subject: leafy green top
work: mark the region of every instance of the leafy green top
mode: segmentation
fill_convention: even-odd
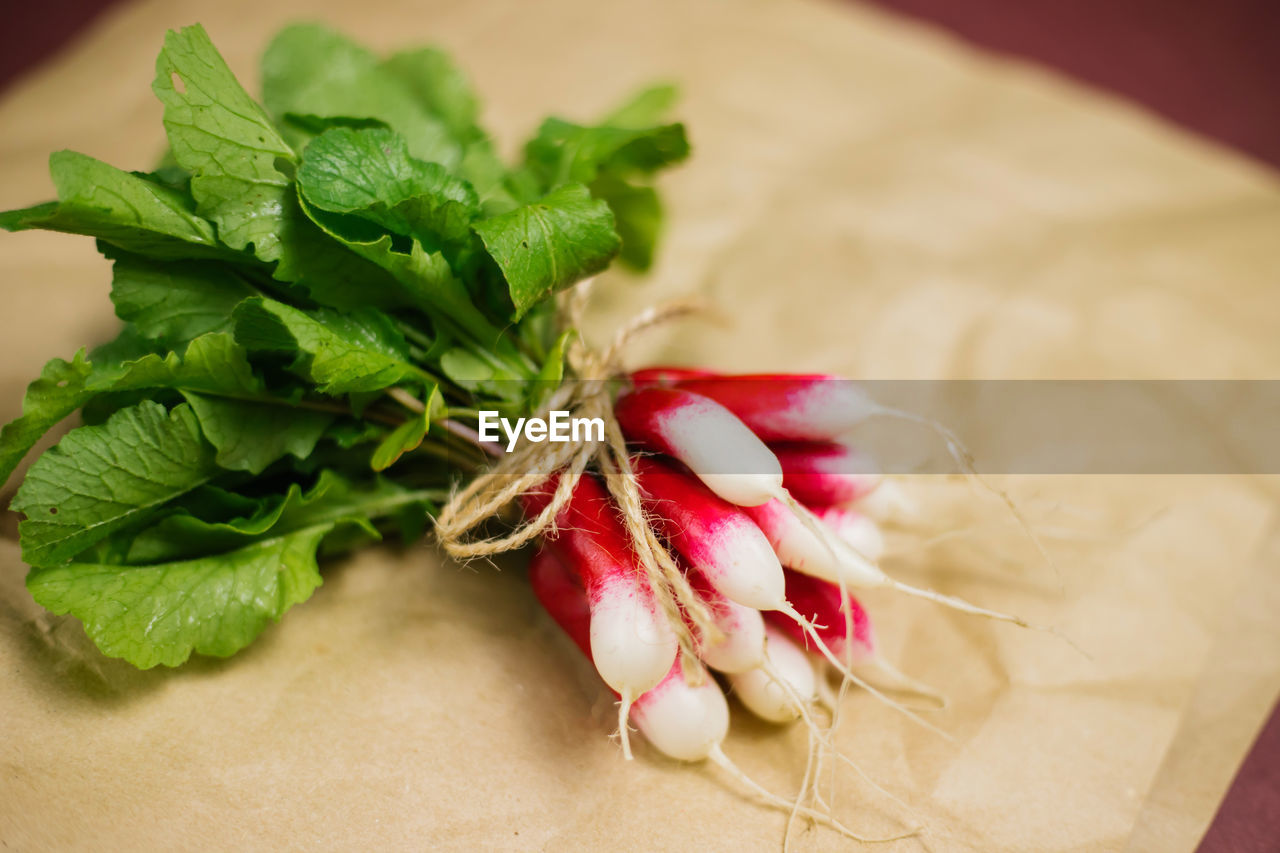
[[[669,86],[644,91],[593,126],[549,118],[526,145],[520,165],[504,165],[479,121],[480,104],[462,72],[439,49],[416,49],[382,58],[323,26],[301,25],[282,30],[264,54],[262,106],[242,88],[199,24],[166,35],[154,82],[171,150],[152,173],[124,172],[78,152],[56,152],[49,163],[59,200],[0,214],[4,230],[46,229],[90,235],[114,265],[111,300],[124,327],[115,341],[50,363],[28,389],[21,417],[0,430],[0,483],[10,475],[41,436],[77,410],[83,423],[32,464],[15,498],[30,591],[50,610],[75,615],[104,652],[143,667],[180,664],[192,653],[231,655],[320,584],[316,551],[339,551],[397,530],[408,539],[419,534],[435,500],[480,463],[474,448],[458,442],[481,408],[528,413],[563,370],[564,341],[549,296],[620,259],[638,270],[651,264],[662,212],[652,177],[689,154],[682,125],[661,123],[675,96]]]

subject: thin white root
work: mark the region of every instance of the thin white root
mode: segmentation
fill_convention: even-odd
[[[1008,622],[1024,628],[1030,628],[1034,627],[1021,618],[1013,615],[980,607],[958,598],[927,589],[912,586],[890,578],[889,583],[891,588],[908,595],[932,601],[952,609],[1000,621]],[[1046,630],[1041,627],[1036,630]]]
[[[956,610],[1016,624],[1022,627],[1033,627],[1019,617],[973,605],[961,599],[906,584],[889,577],[877,568],[880,579],[876,585],[886,586],[909,595],[930,600]],[[778,496],[804,526],[815,535],[837,563],[844,563],[847,558],[843,555],[853,553],[859,562],[875,567],[859,555],[830,531],[805,507],[784,489]],[[839,579],[842,595],[842,609],[846,610],[846,623],[851,619],[848,610],[846,581],[842,574]]]
[[[905,420],[926,426],[942,438],[952,459],[960,468],[964,475],[1001,500],[1053,573],[1059,584],[1063,584],[1062,576],[1059,568],[1026,518],[1010,495],[1003,490],[987,482],[977,470],[972,455],[952,430],[935,420],[911,413],[877,406],[875,414]]]
[[[895,835],[877,838],[870,838],[854,832],[833,817],[804,806],[798,806],[769,791],[750,778],[728,758],[718,745],[707,756],[714,764],[733,779],[772,806],[789,812],[795,807],[796,812],[836,831],[849,838],[864,843],[885,843],[915,836],[920,833],[920,827],[915,827],[909,830]]]
[[[932,731],[950,742],[954,740],[951,735],[922,718],[905,706],[880,691],[855,674],[847,667],[839,661],[809,621],[788,604],[785,609],[778,610],[793,620],[801,627],[823,656],[843,677],[865,690],[881,702],[903,714],[923,727]]]
[[[908,812],[914,814],[910,806],[876,782],[855,762],[840,752],[830,737],[831,732],[820,727],[807,710],[808,703],[766,658],[762,668],[787,694],[799,709],[801,718],[808,728],[809,744],[805,774],[801,788],[793,805],[784,837],[784,851],[788,847],[791,831],[806,793],[812,788],[815,801],[831,812],[830,808],[824,801],[818,784],[822,771],[824,746],[838,759],[851,767],[868,786]],[[825,672],[816,672],[815,684],[818,690],[824,692],[829,699],[831,712],[834,718],[836,699],[825,679]],[[826,664],[825,660],[817,662],[819,667],[825,668]]]
[[[800,702],[798,706],[808,727],[808,743],[805,770],[800,788],[793,802],[784,832],[783,843],[783,853],[788,853],[793,826],[812,783],[816,756],[821,752],[822,742],[819,731],[804,710],[804,703]],[[771,676],[785,689],[791,685],[778,675]],[[798,692],[793,689],[789,693],[798,696]]]
[[[628,721],[630,709],[633,703],[630,687],[625,687],[621,692],[619,706],[619,724],[618,733],[623,753],[624,759],[630,761],[633,757],[629,736],[630,731]]]
[[[892,689],[906,691],[929,699],[936,703],[938,709],[946,709],[949,705],[949,700],[947,696],[929,685],[902,672],[882,657],[878,655],[863,666],[885,677],[889,682],[885,686]]]
[[[827,682],[825,672],[820,672],[817,680],[816,695],[819,706],[828,711],[832,718],[833,725],[838,706],[838,698]],[[825,659],[819,663],[825,671],[826,664]]]

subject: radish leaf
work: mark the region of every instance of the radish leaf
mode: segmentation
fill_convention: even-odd
[[[71,614],[83,622],[86,632],[106,655],[123,658],[139,668],[180,665],[194,652],[223,657],[233,654],[258,636],[270,620],[277,620],[290,607],[307,599],[321,582],[315,555],[320,540],[335,526],[330,522],[247,545],[237,550],[185,561],[144,566],[80,563],[34,570],[26,580],[34,599],[56,614]]]
[[[508,284],[517,321],[531,308],[551,294],[585,277],[603,270],[619,249],[620,241],[614,226],[614,216],[606,203],[591,198],[587,188],[579,184],[569,184],[552,191],[537,202],[475,224],[474,228],[483,241],[487,251],[500,268]]]
[[[28,517],[20,525],[23,559],[33,566],[49,566],[65,561],[123,526],[141,521],[166,502],[208,481],[216,472],[213,449],[204,441],[191,408],[182,404],[170,412],[157,403],[147,401],[112,415],[104,425],[76,428],[32,465],[11,506]]]
[[[161,258],[182,258],[232,256],[232,252],[219,248],[211,224],[195,214],[190,201],[171,188],[115,168],[85,155],[70,151],[59,151],[50,156],[50,170],[60,201],[0,214],[0,226],[10,231],[41,229],[83,234],[96,237],[119,248]]]
[[[213,397],[185,391],[184,396],[197,416],[204,436],[217,449],[216,462],[221,468],[259,474],[269,465],[287,454],[305,460],[336,416],[331,413],[251,401]]]
[[[114,264],[111,297],[118,317],[133,324],[141,335],[173,345],[184,344],[205,333],[231,331],[231,313],[239,302],[258,292],[229,267],[191,262],[161,262],[133,255],[118,257]]]

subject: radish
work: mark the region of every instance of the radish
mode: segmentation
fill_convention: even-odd
[[[659,683],[638,696],[629,709],[630,717],[650,742],[663,753],[678,760],[693,761],[705,759],[727,734],[729,720],[727,704],[720,689],[712,679],[704,676],[696,687],[686,683],[680,663],[675,660]],[[535,553],[529,567],[530,582],[535,595],[544,608],[589,659],[594,660],[590,626],[591,612],[586,593],[572,572],[551,549],[545,548]]]
[[[659,684],[639,697],[631,710],[631,718],[648,741],[669,757],[684,761],[702,761],[719,752],[721,743],[727,735],[729,723],[729,709],[723,693],[715,681],[704,674],[698,685],[689,685],[678,661]]]
[[[785,648],[775,653],[774,639],[771,635],[766,648],[766,628],[760,611],[733,602],[718,592],[701,572],[690,570],[692,587],[708,607],[721,636],[713,640],[697,636],[699,657],[713,668],[728,675],[735,688],[748,692],[742,703],[759,716],[773,722],[788,722],[802,715],[814,736],[822,740],[820,731],[804,710],[815,698],[813,669],[802,651],[789,644],[794,654]],[[737,688],[741,677],[744,686]],[[803,666],[796,663],[797,654]],[[798,625],[792,623],[792,627],[801,630]]]
[[[872,622],[868,613],[857,599],[841,591],[838,585],[788,569],[786,573],[788,596],[796,610],[817,626],[819,634],[834,654],[855,672],[865,677],[879,676],[887,680],[884,686],[910,691],[933,699],[945,707],[946,699],[938,691],[900,671],[886,660],[877,649]],[[764,614],[771,628],[781,631],[794,641],[808,648],[811,644],[809,637],[794,621],[771,614]]]
[[[862,664],[876,655],[871,620],[865,609],[855,597],[847,596],[848,608],[842,607],[840,589],[837,585],[793,570],[786,570],[786,581],[788,596],[797,610],[817,626],[819,634],[836,656],[852,665]],[[805,632],[789,620],[770,617],[768,622],[802,645],[808,648],[809,640]]]
[[[813,509],[814,513],[823,523],[861,555],[872,561],[878,561],[883,555],[885,548],[884,538],[875,522],[858,511],[841,506],[830,506]]]
[[[986,482],[975,466],[973,458],[959,438],[951,429],[931,418],[877,404],[854,382],[827,375],[760,374],[686,379],[679,381],[676,387],[714,400],[732,412],[760,438],[768,442],[799,441],[835,441],[863,421],[876,416],[889,417],[924,425],[942,439],[951,458],[965,476],[999,498],[1035,547],[1044,561],[1057,574],[1057,567],[1024,515],[1007,492]]]
[[[631,373],[629,378],[636,387],[644,387],[652,385],[665,386],[671,386],[683,380],[714,377],[718,375],[714,372],[702,369],[674,367],[656,366],[635,371]]]
[[[760,666],[764,660],[765,628],[763,618],[759,610],[733,601],[719,592],[703,572],[691,568],[688,575],[692,588],[707,606],[720,635],[713,638],[694,631],[698,656],[710,667],[724,673],[741,672]]]
[[[711,398],[737,415],[758,437],[768,442],[791,441],[829,441],[837,439],[863,420],[884,410],[853,382],[826,375],[761,374],[686,379],[679,382],[679,388]]]
[[[808,817],[831,827],[853,839],[867,842],[895,840],[917,834],[918,827],[890,838],[872,839],[858,835],[830,816],[785,800],[752,780],[724,754],[722,744],[728,732],[729,714],[725,697],[716,682],[704,674],[697,685],[690,685],[684,677],[680,663],[675,661],[657,685],[636,698],[629,711],[637,727],[652,745],[667,756],[682,761],[710,760],[735,780],[775,807]],[[590,628],[591,613],[585,591],[578,585],[577,578],[551,549],[544,548],[534,554],[529,567],[530,583],[537,598],[549,614],[589,659],[593,655]]]
[[[783,723],[793,721],[804,712],[803,704],[796,700],[811,701],[815,695],[816,687],[813,665],[802,649],[773,627],[767,627],[765,652],[768,665],[732,674],[728,677],[735,693],[747,708],[761,718],[771,722]]]
[[[866,498],[879,486],[882,479],[870,457],[846,445],[835,442],[783,442],[771,446],[783,469],[785,488],[800,501],[811,506],[843,505]]]
[[[783,566],[838,584],[861,589],[889,588],[916,597],[923,598],[956,610],[1029,627],[1022,618],[976,606],[960,599],[900,582],[886,575],[877,565],[823,525],[813,513],[784,494],[784,498],[745,508],[769,540]]]
[[[777,609],[785,603],[785,586],[781,565],[768,540],[743,509],[725,501],[675,463],[650,456],[635,456],[631,461],[651,521],[689,565],[699,570],[717,591],[737,604],[758,609]]]
[[[772,451],[728,409],[705,397],[676,389],[649,387],[624,394],[615,403],[614,414],[628,439],[650,450],[673,456],[684,464],[715,493],[731,503],[746,506],[758,505],[783,494],[782,469]]]
[[[809,635],[812,644],[834,667],[883,702],[907,714],[931,729],[937,730],[851,672],[829,651],[815,629],[785,598],[785,580],[777,554],[771,549],[769,540],[750,519],[759,508],[744,509],[726,502],[676,464],[656,457],[637,456],[631,461],[651,522],[665,535],[675,551],[692,567],[691,582],[704,584],[700,594],[715,616],[720,601],[780,613]],[[788,685],[787,675],[771,668],[762,648],[751,667],[764,667],[768,676]],[[813,695],[801,684],[777,689],[797,691],[800,705]],[[726,636],[722,643],[732,640],[738,628],[731,624],[717,625]],[[830,559],[828,551],[821,551],[819,540],[811,536],[799,541],[815,545],[823,559]],[[778,506],[782,512],[789,512],[780,501],[772,501],[764,507]],[[709,664],[726,672],[734,672],[737,667],[723,668],[708,658]],[[735,644],[735,653],[745,650]]]
[[[874,491],[857,501],[857,510],[878,523],[893,525],[907,524],[919,518],[920,510],[918,503],[893,480],[884,480]]]
[[[677,659],[677,639],[653,597],[653,592],[639,568],[608,493],[592,475],[583,475],[574,489],[572,498],[556,519],[557,533],[546,543],[567,566],[578,575],[587,594],[590,611],[589,637],[592,659],[603,680],[621,696],[620,717],[624,754],[631,757],[624,723],[632,700],[660,682]],[[555,477],[523,496],[526,512],[535,515],[548,505],[559,481]]]

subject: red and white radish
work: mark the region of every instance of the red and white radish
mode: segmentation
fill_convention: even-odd
[[[761,666],[728,675],[734,692],[746,707],[758,716],[770,722],[783,723],[795,720],[804,713],[804,704],[815,696],[816,686],[813,665],[802,649],[772,626],[766,628],[767,643],[764,648],[768,666]]]
[[[725,697],[716,682],[704,673],[698,684],[692,685],[685,679],[680,663],[676,661],[658,684],[638,697],[630,707],[630,717],[648,741],[668,757],[683,761],[709,760],[772,806],[814,819],[853,839],[867,842],[894,840],[916,834],[917,828],[889,838],[873,839],[856,834],[831,816],[783,799],[752,780],[724,754],[722,744],[728,732],[729,714]],[[589,659],[592,655],[590,632],[590,611],[585,591],[578,586],[576,577],[551,550],[545,548],[534,554],[530,564],[530,582],[536,596],[550,615]]]
[[[883,535],[874,521],[856,510],[841,506],[829,506],[813,509],[815,516],[857,552],[871,561],[877,561],[884,555],[885,543]]]
[[[767,442],[796,441],[830,441],[838,439],[859,423],[883,411],[856,383],[827,375],[758,374],[697,378],[679,381],[679,388],[711,398],[737,415],[758,437]]]
[[[615,403],[614,414],[627,438],[649,450],[670,455],[683,463],[716,494],[731,503],[743,506],[756,506],[783,494],[782,468],[773,452],[728,409],[707,398],[678,389],[648,387],[624,394]]]
[[[844,505],[863,499],[875,491],[883,480],[874,462],[866,454],[838,442],[785,442],[770,445],[783,469],[784,487],[801,502],[811,506]]]
[[[687,684],[679,661],[673,663],[658,684],[638,696],[629,708],[629,716],[649,741],[663,753],[677,760],[695,761],[704,759],[722,742],[728,731],[729,715],[726,700],[718,685],[705,674],[698,686]],[[590,623],[591,613],[586,592],[577,582],[576,577],[550,549],[544,548],[534,554],[529,567],[530,582],[535,595],[544,608],[589,659],[594,660]]]
[[[796,610],[813,623],[828,648],[853,671],[862,677],[875,679],[885,687],[913,692],[934,699],[942,706],[947,700],[935,689],[905,674],[890,663],[878,650],[871,618],[858,599],[841,591],[837,585],[801,573],[787,570],[787,594]],[[795,642],[807,648],[812,646],[810,636],[791,620],[766,613],[770,628],[780,630]]]
[[[823,525],[808,509],[793,502],[789,505],[782,500],[774,500],[762,505],[749,507],[747,511],[767,537],[784,566],[837,584],[859,589],[886,588],[938,603],[953,609],[1028,627],[1026,622],[1019,617],[979,607],[960,599],[900,582],[888,576],[877,565]]]
[[[627,709],[636,697],[661,682],[677,657],[678,645],[674,632],[656,603],[653,592],[639,568],[608,493],[593,476],[584,474],[574,488],[572,498],[556,519],[557,533],[547,539],[548,546],[580,578],[589,600],[591,657],[604,681],[621,695],[620,719],[625,723]],[[526,494],[523,499],[528,514],[537,514],[549,504],[559,479],[555,477]],[[630,753],[623,725],[624,751]]]
[[[632,463],[647,511],[656,527],[688,565],[699,570],[720,593],[736,603],[761,610],[776,609],[785,604],[785,586],[781,565],[769,541],[743,509],[722,499],[678,464],[650,456],[635,456]]]
[[[765,629],[763,617],[758,609],[740,604],[726,597],[712,585],[705,574],[695,569],[689,569],[688,576],[692,588],[706,606],[719,633],[717,637],[708,637],[695,630],[694,634],[699,658],[712,668],[725,673],[741,672],[761,665],[764,653]]]

